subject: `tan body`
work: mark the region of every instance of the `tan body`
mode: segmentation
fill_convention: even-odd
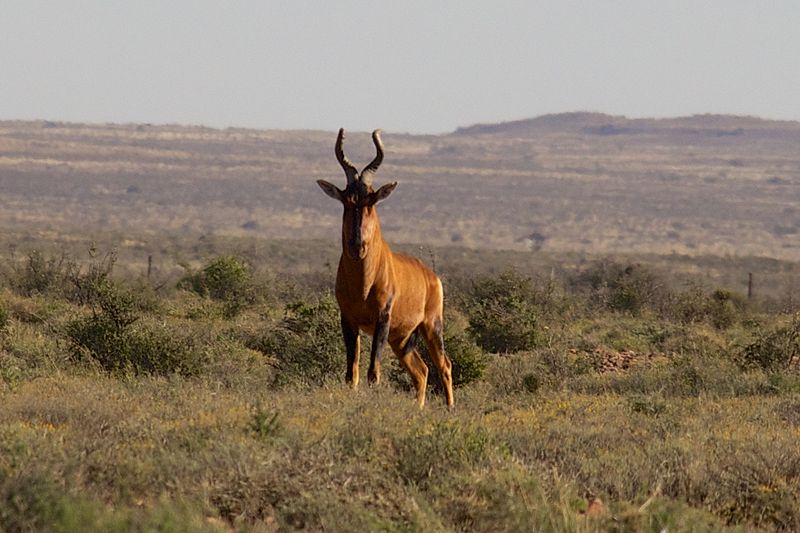
[[[388,184],[375,191],[371,187],[371,175],[380,163],[383,154],[377,130],[373,136],[379,156],[361,174],[361,179],[350,177],[358,174],[340,150],[344,133],[340,130],[337,146],[337,155],[348,176],[348,187],[343,191],[322,180],[318,182],[328,195],[341,201],[344,206],[342,233],[343,250],[338,269],[336,283],[336,297],[340,308],[343,333],[347,354],[346,380],[354,387],[359,383],[360,331],[373,337],[368,378],[371,383],[380,383],[380,355],[384,345],[388,343],[404,368],[408,371],[415,385],[419,406],[424,405],[427,384],[428,368],[414,347],[414,332],[423,338],[444,385],[447,405],[453,406],[452,365],[444,351],[443,336],[443,290],[439,278],[418,259],[393,252],[382,237],[375,205],[390,194],[397,183]]]

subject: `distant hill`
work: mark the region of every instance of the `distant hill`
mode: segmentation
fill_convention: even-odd
[[[484,135],[525,136],[559,132],[578,133],[590,135],[636,135],[640,134],[725,136],[734,136],[749,133],[800,136],[800,122],[771,120],[748,116],[706,114],[672,118],[641,118],[633,119],[625,117],[591,112],[572,112],[544,115],[533,118],[492,124],[479,124],[456,129],[454,135]]]

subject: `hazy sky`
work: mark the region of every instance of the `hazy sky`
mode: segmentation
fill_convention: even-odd
[[[183,1],[107,0],[65,1],[0,0],[0,119],[43,119],[94,122],[152,122],[291,129],[299,128],[369,130],[377,126],[392,131],[439,133],[475,123],[520,119],[547,113],[586,110],[633,116],[673,116],[707,112],[745,114],[800,120],[800,0],[521,1],[473,0],[445,1]]]

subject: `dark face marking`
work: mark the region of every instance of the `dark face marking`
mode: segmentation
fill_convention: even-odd
[[[345,219],[350,218],[345,222],[349,227],[345,230],[348,235],[347,242],[347,252],[351,259],[359,259],[363,257],[362,254],[363,243],[362,232],[363,209],[356,206],[349,209],[351,212],[349,216],[345,215]]]
[[[377,223],[377,216],[374,206],[374,195],[370,187],[360,182],[352,183],[344,193],[342,202],[344,206],[343,227],[345,246],[348,255],[351,259],[358,260],[363,259],[367,253],[367,248],[373,237]]]

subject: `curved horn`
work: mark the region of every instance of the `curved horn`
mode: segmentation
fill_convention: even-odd
[[[380,137],[381,131],[380,129],[375,129],[372,134],[372,138],[376,149],[376,157],[361,171],[361,181],[370,186],[372,182],[372,177],[382,162],[384,155],[383,145]]]
[[[344,154],[343,149],[343,143],[345,135],[344,128],[340,128],[338,134],[335,146],[335,153],[338,161],[344,170],[347,178],[347,185],[349,185],[357,180],[358,171],[354,166],[347,158]]]

